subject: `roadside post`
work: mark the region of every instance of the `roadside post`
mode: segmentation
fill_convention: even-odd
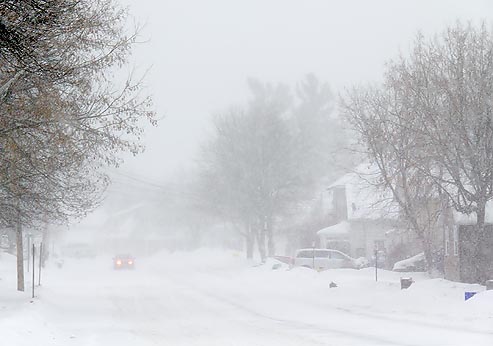
[[[41,284],[41,275],[43,259],[42,260],[43,254],[43,244],[41,241],[39,251],[39,265],[38,282],[38,286],[42,285]]]
[[[375,281],[378,282],[378,248],[379,247],[375,246],[375,250],[374,254],[375,260]]]
[[[312,266],[313,270],[316,270],[315,265],[315,241],[313,241],[312,244]]]
[[[410,287],[414,282],[412,278],[413,277],[401,277],[400,279],[401,289],[406,289]]]
[[[32,247],[32,298],[34,298],[34,294],[35,278],[35,245],[33,242]]]
[[[31,239],[31,234],[28,234],[27,237],[27,272],[31,271],[30,270],[31,250],[31,243],[32,237]]]

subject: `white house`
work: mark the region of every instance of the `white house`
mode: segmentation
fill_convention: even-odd
[[[337,223],[317,231],[322,247],[335,248],[345,252],[354,257],[364,257],[371,258],[377,248],[385,256],[401,243],[411,243],[416,239],[407,232],[402,232],[399,220],[399,209],[392,199],[390,191],[382,191],[377,185],[377,169],[368,164],[361,164],[352,172],[344,175],[327,188],[331,202],[330,213],[332,213]]]

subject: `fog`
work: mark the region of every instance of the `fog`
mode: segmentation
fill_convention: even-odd
[[[187,167],[196,155],[199,143],[206,135],[210,117],[214,112],[245,101],[248,97],[247,78],[254,77],[266,82],[278,82],[295,83],[308,73],[313,73],[328,83],[338,92],[355,84],[373,83],[381,80],[385,62],[408,49],[418,31],[433,35],[458,19],[477,21],[492,17],[493,5],[490,1],[354,1],[260,1],[144,1],[126,1],[137,22],[144,23],[142,38],[149,41],[135,48],[134,63],[141,71],[151,67],[146,81],[153,94],[159,118],[163,118],[158,128],[149,128],[146,137],[147,150],[145,154],[127,161],[126,167],[136,173],[159,179],[171,176],[182,167]]]
[[[91,222],[98,218],[102,226],[115,211],[130,209],[144,200],[157,208],[165,208],[161,199],[167,199],[160,192],[175,184],[183,184],[183,179],[193,180],[194,170],[201,156],[200,147],[210,138],[213,131],[212,117],[228,108],[245,104],[250,96],[247,80],[252,77],[266,83],[284,83],[293,89],[309,72],[331,87],[336,104],[338,96],[352,86],[381,83],[386,62],[408,52],[418,32],[432,36],[459,20],[476,23],[492,18],[493,6],[489,1],[418,1],[406,2],[384,1],[311,1],[303,4],[298,1],[252,1],[244,2],[218,1],[123,1],[137,26],[141,26],[138,45],[134,47],[130,65],[134,74],[145,77],[146,92],[152,94],[159,126],[145,125],[144,144],[146,148],[144,154],[124,156],[123,166],[111,170],[112,183],[107,193],[106,201]],[[155,230],[162,227],[166,220],[156,221]],[[332,111],[337,114],[337,103]]]

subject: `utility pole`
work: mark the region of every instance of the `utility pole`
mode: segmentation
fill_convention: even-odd
[[[41,284],[41,275],[43,260],[43,244],[41,241],[39,251],[39,265],[38,282],[38,286],[42,285]],[[34,273],[34,268],[33,271]]]
[[[31,241],[32,239],[30,233],[27,237],[27,252],[28,250],[27,257],[27,267],[26,269],[28,273],[30,271],[30,267],[31,251],[31,246],[32,242]]]
[[[378,279],[378,249],[375,245],[375,257],[374,255],[375,259],[375,280],[377,283]]]
[[[32,298],[34,298],[34,294],[35,278],[35,245],[33,242],[32,247],[32,269],[33,267],[32,274]]]
[[[312,266],[313,270],[317,269],[315,267],[315,248],[316,244],[314,240],[312,243]]]

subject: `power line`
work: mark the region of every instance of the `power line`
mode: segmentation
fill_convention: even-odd
[[[116,171],[111,171],[110,174],[115,174],[120,176],[142,184],[147,185],[151,187],[159,189],[166,190],[169,188],[165,186],[151,181],[147,178],[138,177],[134,175],[118,171],[114,170]]]

